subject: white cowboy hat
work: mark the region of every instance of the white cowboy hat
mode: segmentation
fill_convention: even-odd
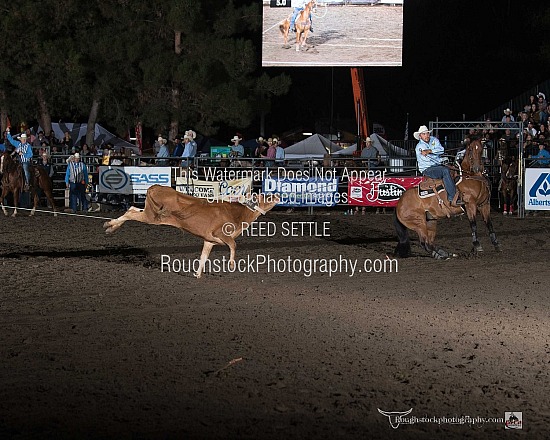
[[[418,131],[414,132],[413,134],[414,138],[418,140],[420,139],[419,135],[422,133],[428,132],[431,133],[431,130],[428,129],[427,126],[423,125],[419,127]]]
[[[370,137],[366,137],[368,138],[365,138],[365,142],[372,142],[372,139]]]
[[[187,130],[185,133],[185,135],[188,135],[191,140],[195,139],[196,137],[196,133],[192,130]]]
[[[509,108],[508,108],[504,110],[504,113],[510,113],[513,111]]]
[[[241,141],[243,139],[241,138],[236,135],[231,139],[231,142],[237,141]]]
[[[540,92],[537,94],[537,97],[541,97],[542,95],[543,99],[546,99],[546,97],[544,93]]]
[[[261,136],[257,138],[257,142],[259,143],[263,143],[264,142],[264,138]]]
[[[187,139],[189,140],[193,140],[192,135],[190,135],[190,134],[186,132],[186,133],[183,138],[184,140]]]
[[[74,155],[74,158],[80,158],[80,155],[77,151]]]
[[[26,133],[22,133],[24,134],[21,134],[18,138],[22,140],[26,140],[27,138],[27,137]]]

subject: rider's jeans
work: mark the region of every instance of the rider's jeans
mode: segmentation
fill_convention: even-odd
[[[448,167],[440,165],[432,166],[428,168],[423,171],[423,175],[429,177],[436,179],[443,179],[444,185],[448,196],[448,200],[451,201],[453,200],[456,193],[456,187],[454,182],[450,174],[450,171]]]

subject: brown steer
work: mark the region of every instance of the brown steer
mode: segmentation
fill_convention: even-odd
[[[132,207],[122,216],[107,222],[103,225],[107,233],[112,233],[122,226],[124,222],[130,220],[159,225],[169,225],[191,233],[196,236],[204,239],[199,268],[195,275],[199,279],[212,248],[215,244],[226,244],[230,249],[230,266],[234,268],[235,260],[236,238],[241,235],[244,224],[245,229],[261,215],[271,210],[278,203],[279,199],[276,195],[269,195],[259,194],[257,201],[257,206],[252,210],[239,203],[221,202],[213,202],[180,193],[169,187],[155,185],[148,188],[144,210]]]

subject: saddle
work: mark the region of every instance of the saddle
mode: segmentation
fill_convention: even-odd
[[[441,192],[445,190],[442,179],[433,179],[425,176],[418,186],[418,193],[420,198],[425,198],[432,197]]]
[[[425,176],[418,186],[418,194],[420,198],[425,198],[432,197],[441,192],[445,190],[444,184],[442,179],[435,179]],[[462,180],[462,175],[455,175],[454,178],[455,185],[458,185]]]

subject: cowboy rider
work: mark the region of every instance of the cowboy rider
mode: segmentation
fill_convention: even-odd
[[[294,32],[296,32],[295,21],[298,14],[305,9],[306,4],[310,1],[308,0],[291,0],[291,4],[294,8],[290,23],[290,29]],[[313,33],[312,20],[312,16],[310,12],[309,17],[310,23],[310,27],[309,31]]]
[[[449,204],[454,207],[458,207],[464,205],[464,203],[457,194],[457,189],[454,181],[450,174],[449,168],[442,164],[444,158],[442,156],[444,152],[444,148],[436,137],[431,136],[431,131],[425,125],[421,125],[417,132],[414,132],[414,136],[419,142],[416,147],[416,154],[419,171],[425,176],[435,179],[443,179],[445,189],[447,193]]]
[[[25,132],[18,137],[19,141],[14,140],[10,133],[10,129],[8,127],[6,130],[7,139],[15,148],[15,152],[19,154],[19,158],[22,165],[25,177],[25,186],[24,190],[28,192],[30,181],[30,168],[33,152],[31,144],[27,142],[27,135]]]

